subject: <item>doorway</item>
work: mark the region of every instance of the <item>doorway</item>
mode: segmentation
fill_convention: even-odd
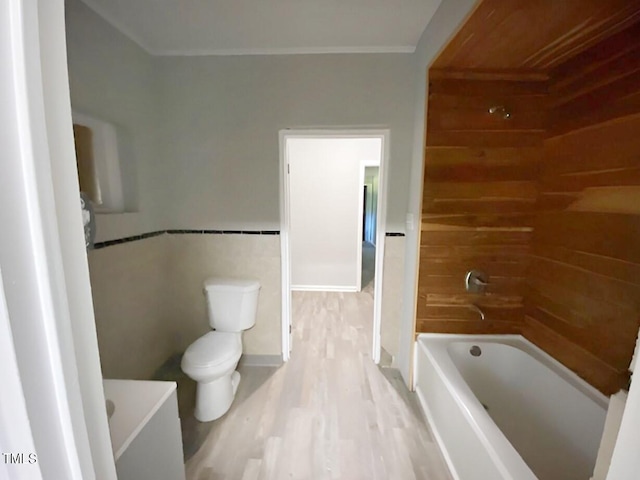
[[[289,359],[293,346],[291,340],[291,290],[306,290],[356,292],[362,288],[363,270],[363,248],[368,245],[362,240],[368,236],[373,253],[373,268],[376,276],[373,287],[373,323],[372,358],[376,364],[380,359],[380,334],[386,201],[386,183],[385,174],[389,143],[389,130],[282,130],[280,134],[280,179],[282,295],[282,353],[284,362]],[[375,197],[373,185],[368,186],[367,193],[373,204],[367,210],[367,197],[363,194],[366,176],[368,168],[376,168]],[[367,213],[372,218],[367,222]]]

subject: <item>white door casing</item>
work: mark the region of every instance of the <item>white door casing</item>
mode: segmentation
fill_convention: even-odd
[[[9,432],[7,447],[16,448],[11,442],[17,438],[32,438],[34,451],[2,452],[37,454],[37,468],[24,470],[29,478],[38,478],[38,468],[44,478],[87,479],[116,479],[104,404],[97,347],[85,333],[95,333],[88,275],[78,276],[78,268],[87,270],[75,165],[67,73],[63,0],[9,0],[0,4],[0,122],[3,126],[0,136],[0,201],[4,207],[0,211],[0,267],[4,281],[3,294],[6,300],[3,329],[4,355],[13,352],[19,380],[28,423],[20,420],[19,405],[14,418],[0,417],[0,431]],[[100,384],[99,391],[87,391]]]
[[[381,321],[384,251],[386,227],[386,199],[387,191],[386,168],[388,162],[390,134],[389,130],[371,129],[338,129],[334,130],[280,130],[280,212],[282,312],[282,351],[283,361],[289,360],[291,349],[291,276],[290,223],[290,193],[287,139],[292,138],[377,138],[381,139],[381,157],[379,175],[379,189],[377,213],[375,268],[376,276],[374,291],[374,306],[372,358],[376,365],[380,360],[380,327]],[[360,183],[363,183],[364,170],[362,169]]]

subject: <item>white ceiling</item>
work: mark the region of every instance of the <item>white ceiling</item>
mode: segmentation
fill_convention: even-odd
[[[254,54],[331,53],[413,52],[421,35],[442,0],[82,0],[106,20],[150,53],[156,55],[221,55]]]

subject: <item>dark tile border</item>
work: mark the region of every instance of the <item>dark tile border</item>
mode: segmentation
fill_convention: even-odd
[[[217,230],[195,229],[172,229],[152,232],[118,239],[95,243],[92,249],[101,249],[107,247],[145,239],[165,234],[174,234],[178,235],[191,234],[203,234],[226,235],[279,235],[280,231],[274,230],[248,231],[249,230]],[[401,232],[386,232],[386,237],[403,237],[406,235]]]
[[[100,249],[111,246],[140,240],[166,234],[204,234],[227,235],[279,235],[280,231],[274,230],[251,231],[239,230],[211,230],[189,229],[177,229],[173,230],[165,230],[127,237],[95,243],[92,249]]]
[[[140,240],[157,236],[167,233],[167,231],[159,231],[138,235],[112,240],[101,242],[96,242],[93,247],[93,249],[99,249],[104,248],[110,246],[117,245]]]

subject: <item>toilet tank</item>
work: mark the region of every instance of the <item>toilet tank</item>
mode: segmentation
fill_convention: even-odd
[[[204,282],[204,291],[207,301],[208,316],[211,327],[218,331],[225,332],[239,332],[251,328],[255,323],[260,283],[254,280],[211,277]]]

